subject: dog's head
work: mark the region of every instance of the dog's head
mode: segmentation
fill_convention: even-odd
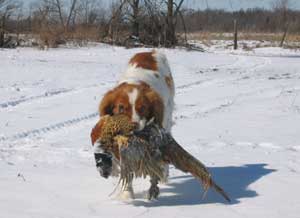
[[[109,115],[116,115],[123,114],[129,117],[130,120],[137,125],[137,130],[142,130],[150,120],[154,120],[154,122],[160,126],[162,126],[164,106],[162,99],[150,86],[142,82],[140,84],[136,85],[125,83],[123,83],[118,86],[105,94],[100,104],[99,108],[100,116]]]

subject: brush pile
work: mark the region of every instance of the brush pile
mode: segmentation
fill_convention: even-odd
[[[135,131],[135,127],[131,123],[127,117],[123,115],[117,115],[113,116],[104,116],[97,125],[101,126],[97,132],[99,135],[101,147],[106,152],[112,153],[120,161],[120,180],[123,186],[132,179],[132,176],[139,177],[146,177],[148,174],[151,178],[155,177],[162,180],[164,176],[164,169],[162,166],[166,163],[174,165],[178,169],[184,172],[192,174],[196,179],[200,180],[206,193],[209,188],[213,188],[228,201],[230,201],[230,199],[226,193],[212,180],[211,175],[202,163],[186,151],[178,144],[172,136],[163,129],[152,123],[148,125],[141,131]]]

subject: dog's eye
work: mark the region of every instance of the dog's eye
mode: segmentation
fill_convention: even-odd
[[[145,111],[145,106],[141,106],[139,110],[140,113],[144,113]]]
[[[119,113],[124,113],[124,106],[123,105],[119,105],[118,109]]]

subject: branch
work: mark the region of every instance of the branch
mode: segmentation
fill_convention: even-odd
[[[181,11],[179,11],[180,18],[181,18],[184,30],[185,34],[184,33],[185,39],[186,46],[188,44],[187,39],[187,30],[185,22],[183,15]]]
[[[62,27],[65,28],[64,22],[62,14],[61,5],[60,0],[56,0],[56,4],[55,5],[57,8],[58,12]]]
[[[185,0],[181,0],[177,6],[175,10],[174,15],[176,17],[184,1]],[[176,5],[175,1],[174,4]]]
[[[69,25],[70,23],[71,17],[75,8],[77,1],[78,0],[72,0],[72,4],[69,12],[68,19],[67,17],[66,29],[69,29]]]

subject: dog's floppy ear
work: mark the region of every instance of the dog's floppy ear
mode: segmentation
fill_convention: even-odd
[[[100,119],[97,124],[96,124],[92,130],[90,135],[92,144],[93,146],[95,143],[100,137],[102,133],[102,129],[104,124],[104,119]]]
[[[110,90],[112,91],[107,92],[104,96],[100,103],[99,108],[99,112],[100,116],[109,115],[113,115],[114,101],[114,99],[115,95],[114,90]]]
[[[162,128],[163,116],[164,106],[163,102],[161,98],[155,91],[151,90],[146,95],[150,103],[150,116],[154,118],[155,122],[161,126]]]

